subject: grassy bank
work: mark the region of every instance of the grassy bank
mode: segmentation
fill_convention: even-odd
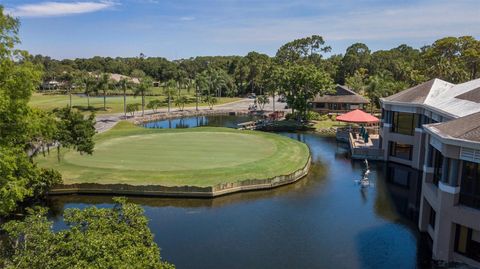
[[[312,121],[316,130],[319,131],[336,127],[343,127],[347,124],[329,119],[325,120],[317,121]]]

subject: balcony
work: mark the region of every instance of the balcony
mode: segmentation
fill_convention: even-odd
[[[480,211],[480,195],[474,195],[470,194],[460,193],[459,202],[462,206],[463,205],[477,209],[479,209]]]

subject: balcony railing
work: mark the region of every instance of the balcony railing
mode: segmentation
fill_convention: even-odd
[[[338,127],[337,130],[338,132],[357,133],[357,134],[360,133],[361,127],[356,127],[351,126],[353,127]],[[364,127],[364,128],[369,134],[370,135],[378,135],[379,133],[379,127],[377,126],[366,126],[368,127]]]
[[[470,207],[478,209],[480,209],[480,195],[472,195],[468,194],[460,193],[460,198],[459,200],[460,204]]]

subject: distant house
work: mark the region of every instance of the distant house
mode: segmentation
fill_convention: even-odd
[[[118,82],[123,79],[127,80],[135,84],[139,84],[140,82],[138,78],[134,78],[127,76],[119,74],[110,74],[110,80],[115,81],[113,82]]]
[[[47,80],[49,81],[44,81],[41,85],[41,89],[44,90],[54,90],[59,88],[63,86],[64,84],[64,83],[54,80]]]
[[[324,113],[337,113],[346,112],[357,109],[365,109],[365,106],[370,102],[368,100],[345,86],[337,85],[334,92],[329,94],[322,95],[317,95],[311,103],[313,110],[317,112]]]

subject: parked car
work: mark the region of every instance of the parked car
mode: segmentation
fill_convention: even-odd
[[[278,96],[280,97],[276,100],[279,102],[286,102],[286,100],[285,96]]]
[[[256,99],[256,94],[255,93],[251,93],[247,95],[247,98],[254,99]]]

